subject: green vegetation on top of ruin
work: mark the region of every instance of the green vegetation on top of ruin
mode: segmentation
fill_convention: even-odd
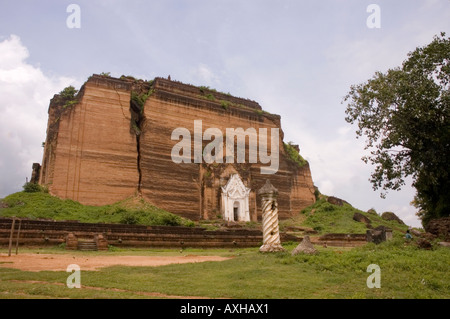
[[[342,233],[365,234],[367,230],[366,224],[353,219],[354,213],[359,213],[369,219],[373,228],[380,226],[384,226],[393,230],[393,233],[404,235],[409,226],[399,223],[396,221],[383,220],[372,208],[369,212],[365,212],[354,207],[348,203],[344,202],[342,206],[335,205],[327,201],[328,196],[320,195],[318,200],[313,204],[305,208],[295,217],[285,220],[280,221],[280,230],[285,230],[292,226],[297,226],[310,228],[316,231],[320,235],[328,233]]]
[[[249,107],[239,103],[235,103],[222,99],[217,100],[215,96],[210,93],[208,93],[203,95],[199,95],[200,98],[205,99],[209,101],[220,103],[221,107],[225,110],[228,110],[230,106],[238,108],[252,111],[261,116],[266,114],[267,115],[271,115],[273,114],[269,112],[261,109],[257,109]]]
[[[63,108],[66,108],[76,104],[79,102],[77,98],[77,94],[79,91],[74,88],[74,87],[70,85],[58,93],[57,98],[59,99],[59,103],[63,104]]]
[[[230,106],[234,107],[253,111],[259,115],[273,115],[269,112],[261,109],[256,109],[245,105],[240,103],[236,103],[225,99],[219,99],[214,96],[214,93],[218,93],[226,96],[233,97],[230,92],[225,93],[217,90],[208,86],[196,86],[202,94],[198,95],[200,98],[219,103],[224,110],[228,110]],[[243,99],[241,98],[235,97],[238,99]]]
[[[208,86],[198,86],[198,87],[202,93],[207,93],[204,91],[208,91],[222,94],[230,96],[232,96],[231,93],[227,92],[228,93],[222,92],[221,92],[213,88],[211,88]]]
[[[64,200],[49,194],[46,188],[36,184],[28,183],[24,185],[24,191],[12,194],[0,200],[0,217],[10,217],[15,216],[21,218],[61,220],[75,220],[88,223],[113,223],[174,226],[199,226],[211,230],[221,229],[225,223],[220,216],[212,220],[203,220],[196,222],[181,217],[159,208],[138,197],[131,197],[110,205],[98,206],[83,205],[78,202],[68,199]],[[360,210],[345,202],[340,206],[330,203],[327,196],[319,194],[317,202],[303,209],[297,216],[279,221],[280,231],[289,231],[291,227],[300,227],[315,230],[318,236],[329,233],[343,233],[364,234],[367,230],[366,224],[353,220],[354,213],[359,213],[370,220],[371,227],[385,226],[392,229],[394,233],[403,236],[409,226],[384,219],[372,209],[367,212]],[[261,229],[261,222],[239,222],[240,227],[251,229]]]
[[[294,162],[299,166],[297,167],[302,167],[306,165],[308,163],[299,153],[294,147],[291,142],[288,143],[282,143],[284,144],[284,148],[290,160]]]
[[[353,219],[354,213],[359,213],[369,219],[371,227],[375,228],[379,226],[384,226],[392,229],[394,234],[403,236],[408,228],[406,224],[401,224],[396,221],[388,220],[383,219],[373,208],[366,212],[352,206],[351,204],[344,202],[342,206],[338,206],[327,201],[328,197],[319,193],[317,201],[313,204],[305,208],[297,215],[291,218],[280,220],[279,223],[280,231],[285,232],[289,232],[296,227],[313,230],[317,232],[314,236],[319,236],[329,233],[352,234],[365,234],[368,228],[363,222],[359,222]],[[208,230],[217,230],[223,228],[226,223],[219,214],[215,219],[205,220],[201,220],[196,223]],[[237,227],[249,229],[257,229],[261,230],[261,222],[239,222]],[[295,235],[302,237],[304,232]]]
[[[262,109],[256,109],[245,105],[240,103],[232,102],[228,100],[219,98],[214,95],[214,93],[230,97],[234,97],[230,92],[223,92],[215,89],[208,86],[198,86],[190,84],[185,84],[195,87],[199,89],[201,93],[198,97],[206,100],[219,103],[224,110],[228,110],[230,106],[242,109],[250,110],[255,112],[258,116],[267,115],[274,115],[269,112]],[[137,92],[132,90],[131,94],[131,98],[140,108],[142,113],[143,109],[143,106],[148,97],[154,92],[153,84],[156,79],[148,80],[141,79],[130,75],[122,75],[118,78],[121,80],[132,81],[135,83],[139,82],[143,82],[147,83],[150,87],[149,92]],[[114,78],[110,72],[103,72],[99,75],[105,78]],[[239,97],[235,97],[236,99],[249,100]],[[92,76],[87,79],[89,80]]]
[[[131,94],[131,100],[135,101],[140,108],[142,114],[146,100],[154,93],[154,91],[151,87],[146,93],[139,93],[135,91],[132,91]]]
[[[62,220],[77,220],[81,222],[92,223],[108,223],[139,224],[153,226],[159,225],[172,226],[194,226],[193,222],[152,205],[141,198],[131,197],[127,199],[110,205],[98,206],[93,206],[83,205],[78,202],[68,199],[63,200],[39,189],[29,192],[25,191],[14,193],[0,200],[0,217],[11,217],[15,216],[20,218]]]

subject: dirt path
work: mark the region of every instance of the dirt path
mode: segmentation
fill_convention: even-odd
[[[78,265],[81,270],[97,270],[100,268],[116,265],[131,266],[159,266],[171,264],[192,263],[210,261],[223,261],[229,259],[228,257],[187,255],[185,256],[85,256],[66,254],[25,254],[13,255],[8,257],[7,254],[0,254],[0,267],[9,268],[13,268],[25,271],[66,271],[68,266],[72,264]]]

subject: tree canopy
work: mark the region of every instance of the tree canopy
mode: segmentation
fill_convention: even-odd
[[[348,102],[346,110],[346,122],[358,125],[357,137],[366,136],[365,149],[370,151],[370,155],[364,156],[362,160],[376,166],[370,178],[374,190],[383,189],[382,198],[388,189],[399,190],[405,183],[405,178],[411,176],[417,192],[413,203],[419,210],[418,214],[421,218],[424,225],[431,219],[450,215],[450,186],[449,182],[450,170],[449,160],[450,154],[450,39],[442,32],[439,36],[435,36],[430,44],[410,52],[401,67],[397,67],[384,73],[378,72],[365,83],[351,86],[349,93],[344,97],[344,102]]]

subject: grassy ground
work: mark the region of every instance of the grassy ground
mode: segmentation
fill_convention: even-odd
[[[214,298],[438,298],[450,298],[450,249],[436,246],[431,250],[422,250],[412,243],[406,243],[402,236],[407,227],[396,222],[385,221],[378,215],[360,211],[347,204],[341,207],[330,204],[323,198],[294,218],[280,222],[280,229],[285,229],[289,226],[301,226],[313,228],[320,233],[365,233],[367,228],[364,224],[353,220],[353,214],[358,211],[369,218],[373,227],[383,225],[394,229],[394,240],[377,245],[371,244],[352,249],[315,247],[319,249],[319,255],[289,255],[298,243],[285,243],[286,252],[267,254],[258,253],[258,248],[234,249],[187,249],[180,253],[179,249],[124,249],[114,248],[106,252],[88,252],[74,251],[70,253],[85,256],[109,255],[176,256],[192,254],[235,257],[227,261],[189,264],[178,264],[156,267],[133,267],[115,266],[93,271],[81,271],[81,289],[70,289],[65,286],[69,273],[49,271],[30,272],[0,267],[0,299],[13,298],[171,298],[178,296],[200,296]],[[98,207],[84,206],[69,200],[61,200],[44,193],[27,193],[21,192],[10,195],[1,201],[0,216],[13,216],[33,218],[48,218],[58,220],[79,220],[83,222],[124,222],[132,223],[193,225],[189,221],[161,210],[134,197],[112,205]],[[366,282],[370,274],[366,268],[371,264],[377,264],[381,270],[381,288],[368,288]],[[68,252],[59,247],[43,249],[21,249],[19,253],[32,252],[63,254]],[[259,228],[259,223],[250,223],[244,226],[251,228]],[[203,224],[209,227],[219,227],[215,223]],[[6,253],[6,249],[0,248],[0,253]]]
[[[141,198],[132,197],[111,205],[99,206],[86,206],[71,200],[63,200],[49,194],[41,192],[32,193],[22,192],[17,192],[0,200],[0,216],[11,217],[40,218],[58,220],[76,220],[89,223],[117,223],[155,225],[190,226],[198,225],[210,230],[222,228],[223,220],[209,220],[194,222],[173,214],[148,203]],[[377,214],[371,214],[357,209],[348,204],[341,206],[331,205],[324,196],[314,204],[306,208],[296,217],[286,220],[280,221],[280,230],[284,230],[289,226],[302,226],[316,229],[319,234],[332,233],[365,233],[367,229],[365,224],[353,220],[354,213],[358,212],[371,219],[373,228],[382,225],[404,233],[408,227],[400,224],[395,221],[385,221]],[[262,224],[255,222],[245,222],[241,226],[252,229],[260,229]]]
[[[13,216],[33,219],[38,218],[58,220],[79,220],[80,222],[95,223],[116,223],[133,224],[156,225],[187,226],[194,226],[193,222],[154,206],[139,198],[132,197],[111,205],[99,206],[86,206],[74,201],[68,199],[64,200],[58,198],[47,193],[39,192],[32,193],[22,192],[18,192],[8,196],[1,200],[0,212],[0,216],[8,217]]]
[[[82,289],[70,289],[64,286],[69,273],[48,271],[36,272],[29,272],[5,268],[0,268],[0,298],[156,298],[176,296],[200,296],[216,298],[409,298],[449,298],[450,294],[450,249],[442,247],[431,250],[422,250],[411,244],[406,244],[400,236],[391,241],[378,245],[370,244],[354,249],[323,248],[319,247],[319,255],[289,255],[295,244],[284,246],[288,251],[282,253],[264,254],[259,253],[257,248],[208,250],[188,249],[183,254],[235,256],[228,261],[172,265],[157,267],[130,267],[116,266],[104,268],[99,271],[82,271],[81,277]],[[179,250],[146,251],[142,250],[106,252],[90,252],[96,255],[110,254],[167,255],[180,255]],[[366,268],[371,264],[377,264],[381,270],[381,288],[368,288],[366,282],[369,275]],[[55,248],[40,251],[47,253],[64,253],[65,251]],[[155,295],[150,293],[158,293],[166,295]]]
[[[355,208],[346,203],[342,206],[333,205],[327,202],[326,198],[322,198],[312,205],[302,210],[300,214],[291,219],[280,221],[280,230],[284,230],[289,226],[303,226],[311,228],[315,230],[320,234],[333,233],[366,233],[367,229],[366,225],[364,223],[353,220],[354,213],[356,212],[360,213],[371,220],[371,224],[374,228],[381,225],[391,228],[394,232],[405,233],[409,226],[402,224],[400,224],[396,221],[391,221],[383,220],[380,215],[373,213],[368,213]]]

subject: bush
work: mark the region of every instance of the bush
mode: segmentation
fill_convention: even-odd
[[[131,100],[133,100],[140,108],[142,114],[146,100],[154,93],[153,89],[148,89],[150,90],[146,93],[140,93],[140,94],[135,91],[132,91],[131,94]]]
[[[178,216],[174,215],[172,215],[166,214],[168,215],[163,215],[160,220],[160,224],[162,225],[171,226],[178,226],[181,224],[181,220]]]
[[[333,205],[327,202],[328,203],[324,203],[321,208],[322,211],[329,212],[336,210],[336,207]]]
[[[134,212],[130,211],[126,211],[122,214],[122,218],[120,219],[120,223],[123,224],[134,225],[139,223],[140,221],[140,217]]]
[[[61,103],[63,104],[63,108],[66,108],[74,105],[78,103],[79,102],[76,97],[78,90],[76,90],[73,86],[69,86],[65,88],[60,92],[59,93],[59,98]]]
[[[317,202],[320,198],[321,193],[320,192],[318,188],[319,187],[314,186],[315,192],[314,190],[314,195]]]
[[[27,182],[23,186],[24,192],[30,193],[43,192],[44,192],[44,188],[39,185],[39,184]]]
[[[190,220],[184,223],[185,228],[186,227],[195,227],[195,222],[194,222]]]
[[[62,98],[66,100],[70,100],[74,99],[78,91],[73,86],[69,86],[63,89],[63,90],[59,92],[59,94]]]

